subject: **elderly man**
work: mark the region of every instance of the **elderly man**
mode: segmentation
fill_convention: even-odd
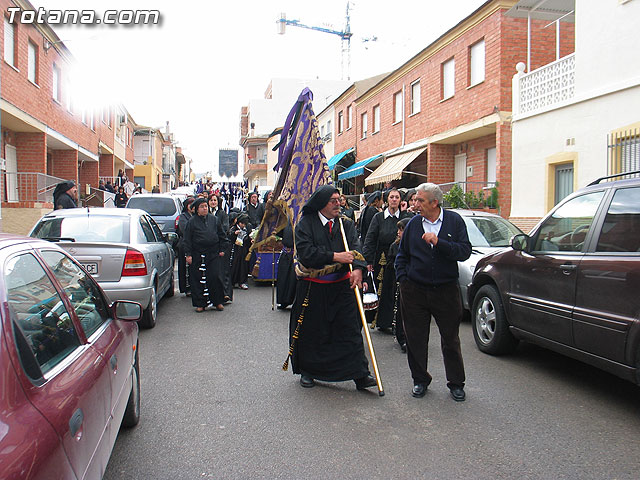
[[[77,200],[77,186],[73,180],[70,180],[57,184],[53,192],[54,206],[54,210],[60,209],[77,208],[76,198]]]
[[[258,192],[252,192],[249,194],[248,201],[249,201],[246,207],[246,212],[249,218],[249,222],[251,229],[255,229],[259,227],[263,217],[264,213],[264,204],[258,202]]]
[[[464,383],[465,375],[458,331],[463,312],[458,282],[458,271],[457,262],[466,260],[472,252],[465,224],[458,213],[445,210],[441,207],[443,195],[441,189],[433,183],[424,183],[417,187],[416,207],[419,214],[412,218],[405,229],[395,263],[396,277],[400,285],[400,295],[407,346],[408,361],[414,384],[412,392],[414,397],[423,397],[432,378],[427,369],[428,346],[431,318],[434,317],[441,336],[441,346],[445,367],[448,387],[454,400],[465,401]]]
[[[304,387],[314,387],[314,379],[332,382],[354,380],[359,391],[376,385],[376,381],[370,374],[364,348],[354,290],[355,285],[361,286],[363,269],[367,268],[363,258],[359,252],[359,243],[353,222],[344,220],[343,224],[350,251],[345,251],[338,218],[340,214],[339,191],[331,185],[324,185],[317,189],[304,206],[302,217],[295,228],[295,245],[300,265],[297,272],[301,278],[297,282],[295,299],[290,318],[290,341],[294,342],[292,355],[293,373],[301,375],[300,383]],[[349,272],[349,263],[353,265],[353,273]]]

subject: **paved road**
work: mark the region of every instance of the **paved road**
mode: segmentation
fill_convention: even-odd
[[[424,399],[413,399],[407,362],[390,335],[372,333],[387,396],[379,397],[376,392],[357,392],[353,383],[321,384],[310,390],[299,387],[298,377],[280,369],[287,352],[288,311],[270,311],[271,288],[252,285],[250,291],[236,291],[236,301],[223,312],[194,313],[189,300],[180,294],[160,302],[157,328],[141,332],[142,420],[136,429],[121,431],[104,479],[307,479],[407,479],[637,479],[640,471],[640,388],[598,370],[530,345],[521,345],[513,356],[496,358],[479,353],[474,344],[470,324],[462,324],[461,335],[467,374],[467,402],[455,403],[448,394],[439,347],[430,349],[430,362],[434,380]],[[437,347],[438,333],[433,330],[432,345]]]

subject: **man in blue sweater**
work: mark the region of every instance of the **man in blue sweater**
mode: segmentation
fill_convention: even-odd
[[[407,344],[408,362],[414,383],[412,395],[419,398],[424,396],[432,378],[427,369],[428,347],[431,317],[435,318],[441,337],[441,344],[447,379],[447,385],[454,400],[463,402],[465,398],[464,386],[465,376],[459,337],[459,327],[463,312],[458,282],[458,271],[457,262],[468,259],[472,249],[464,222],[458,213],[442,209],[441,204],[443,196],[441,189],[433,183],[424,183],[417,187],[416,208],[420,214],[413,217],[405,229],[395,261],[396,277],[400,285],[400,296]]]

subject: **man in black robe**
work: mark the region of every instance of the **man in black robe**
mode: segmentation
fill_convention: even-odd
[[[246,207],[246,212],[249,218],[249,224],[251,231],[259,227],[263,217],[264,213],[264,204],[258,202],[258,192],[251,192],[248,199],[249,201]]]
[[[290,343],[294,338],[301,314],[303,318],[292,354],[293,373],[301,375],[300,382],[303,387],[314,387],[314,379],[332,382],[354,380],[359,391],[376,385],[376,381],[370,374],[364,348],[357,306],[353,288],[362,284],[362,272],[366,267],[365,262],[355,258],[352,252],[360,249],[354,224],[349,221],[343,221],[344,228],[350,251],[345,250],[338,219],[340,212],[339,191],[331,185],[324,185],[316,190],[303,208],[303,214],[295,229],[295,236],[297,257],[305,274],[297,281],[296,296],[290,319]],[[336,263],[337,269],[331,273],[322,272],[328,266]],[[353,265],[353,273],[349,272],[349,263]]]
[[[219,310],[223,310],[224,288],[220,274],[222,258],[226,249],[228,240],[221,224],[215,216],[209,213],[209,208],[205,199],[200,198],[193,202],[194,208],[194,214],[187,224],[184,235],[184,246],[186,261],[189,266],[189,272],[192,294],[192,303],[197,312],[203,312],[207,306],[207,299],[205,293],[205,284],[208,290],[209,301]],[[206,281],[202,283],[204,273]]]
[[[77,186],[73,180],[70,180],[57,184],[53,192],[54,204],[54,210],[72,208],[77,208],[76,200],[77,196]]]
[[[360,238],[362,243],[364,243],[370,225],[374,215],[380,211],[380,207],[382,204],[382,195],[380,191],[376,191],[371,193],[367,199],[367,205],[362,213],[360,221]]]

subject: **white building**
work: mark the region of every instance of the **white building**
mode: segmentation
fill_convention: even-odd
[[[640,168],[640,36],[637,31],[640,18],[640,0],[630,0],[521,0],[509,14],[552,20],[566,15],[560,21],[575,21],[575,52],[535,71],[525,74],[526,66],[520,63],[513,81],[513,100],[512,136],[513,143],[511,220],[525,228],[530,227],[566,195],[600,177]]]

